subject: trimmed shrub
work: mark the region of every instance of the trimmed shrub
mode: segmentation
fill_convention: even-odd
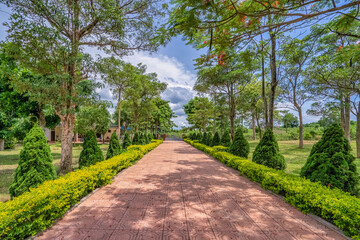
[[[53,159],[51,153],[50,148],[47,142],[43,129],[39,126],[35,125],[29,132],[26,136],[23,143],[23,148],[20,153],[20,159],[15,173],[14,180],[9,189],[9,192],[12,198],[20,195],[32,188],[36,187],[42,183],[47,180],[52,180],[58,177],[54,167],[52,163]]]
[[[122,147],[125,151],[131,144],[131,142],[130,135],[127,133],[129,132],[125,132],[124,139]]]
[[[250,151],[250,147],[248,142],[245,138],[243,134],[243,130],[240,128],[239,127],[236,131],[235,135],[234,140],[230,146],[229,148],[229,152],[237,156],[245,158],[249,158],[248,157]]]
[[[206,145],[211,146],[212,146],[212,143],[213,137],[212,133],[209,132],[207,138],[207,140]]]
[[[0,203],[0,239],[24,239],[41,231],[53,225],[56,219],[61,218],[70,208],[95,189],[101,186],[111,183],[112,178],[119,172],[132,165],[146,153],[152,150],[162,143],[161,139],[146,145],[137,147],[139,149],[131,149],[119,155],[91,166],[67,174],[55,180],[47,181],[35,188],[30,189],[30,191],[5,203]]]
[[[195,140],[197,140],[201,141],[202,137],[202,136],[201,132],[198,132]]]
[[[16,145],[18,141],[12,134],[10,134],[5,137],[5,141],[4,148],[7,149],[15,149]]]
[[[260,183],[262,187],[276,193],[284,196],[284,200],[305,213],[309,212],[323,218],[339,227],[345,234],[353,239],[360,239],[360,199],[345,192],[337,188],[332,189],[322,185],[317,182],[312,182],[301,177],[286,173],[283,171],[270,168],[233,155],[225,152],[219,152],[215,151],[211,148],[187,139],[183,140],[196,148],[207,153],[222,162],[228,166],[238,170],[251,180]]]
[[[92,130],[91,130],[87,132],[85,136],[83,145],[83,149],[80,154],[79,163],[79,168],[90,166],[96,163],[104,160],[104,157],[102,152],[100,148],[97,143],[96,133]]]
[[[208,133],[204,132],[200,141],[200,143],[205,144],[206,146],[207,138],[207,134]]]
[[[228,148],[224,146],[213,146],[212,148],[216,151],[223,152],[227,152],[228,150]]]
[[[220,145],[227,147],[229,147],[231,144],[231,138],[230,134],[228,130],[226,130],[221,138],[220,143]]]
[[[339,124],[332,124],[325,130],[321,139],[315,144],[313,146],[307,161],[301,170],[301,176],[305,177],[310,180],[316,182],[321,182],[321,184],[332,188],[336,187],[352,194],[357,194],[358,176],[355,163],[354,164],[355,158],[351,153],[351,148],[348,141],[344,136],[344,133]]]
[[[108,159],[114,156],[116,156],[120,154],[121,152],[121,146],[119,140],[117,136],[116,131],[114,131],[111,137],[109,145],[106,156],[106,159]]]
[[[139,133],[137,132],[135,132],[133,137],[132,144],[133,145],[140,145],[141,144],[140,137]]]
[[[252,161],[256,163],[261,164],[274,169],[281,170],[285,169],[286,167],[285,160],[282,154],[280,154],[278,144],[274,135],[271,129],[267,129],[264,134],[258,145],[256,147],[254,151]]]
[[[212,142],[211,146],[212,144],[212,146],[216,146],[220,145],[220,137],[218,132],[215,132]]]

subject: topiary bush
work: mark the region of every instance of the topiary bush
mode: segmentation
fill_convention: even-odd
[[[108,159],[118,155],[121,153],[121,146],[119,140],[117,136],[116,131],[114,131],[111,137],[109,145],[106,156],[106,159]]]
[[[220,145],[227,147],[229,147],[231,144],[231,138],[230,134],[228,130],[226,130],[221,138],[220,143]]]
[[[130,146],[132,142],[131,141],[130,136],[127,131],[126,133],[125,131],[124,139],[122,147],[125,151],[129,146]]]
[[[245,158],[249,158],[248,157],[250,151],[250,147],[248,142],[245,138],[243,132],[244,131],[240,128],[239,127],[236,131],[235,135],[234,140],[230,146],[229,148],[229,152],[237,156]]]
[[[208,133],[206,145],[211,146],[212,146],[213,135],[210,133]]]
[[[29,132],[24,139],[23,148],[20,153],[20,159],[18,165],[16,169],[14,180],[10,187],[9,191],[12,198],[20,195],[28,191],[30,187],[32,188],[36,187],[42,183],[47,180],[52,180],[58,178],[54,167],[52,163],[53,159],[51,153],[50,148],[47,142],[43,129],[39,126],[35,125]]]
[[[92,130],[91,130],[87,132],[85,136],[83,145],[83,149],[80,154],[79,163],[79,168],[90,166],[96,163],[104,160],[104,157],[102,152],[100,148],[97,143],[96,133]]]
[[[210,145],[215,146],[221,145],[220,144],[220,137],[218,132],[215,132],[214,136],[212,140],[212,144]]]
[[[199,141],[200,143],[205,144],[206,144],[207,138],[207,133],[204,132],[202,135],[201,139]]]
[[[202,137],[202,136],[201,132],[198,132],[196,136],[196,139],[195,140],[201,141]]]
[[[267,129],[264,134],[258,145],[256,147],[254,151],[252,161],[256,163],[264,165],[274,169],[281,170],[285,169],[286,167],[285,160],[282,154],[280,154],[278,144],[274,135],[271,129]]]
[[[354,164],[355,158],[351,153],[351,147],[348,141],[344,136],[344,133],[339,124],[332,124],[325,130],[321,139],[315,144],[313,146],[307,161],[301,170],[301,176],[305,177],[311,181],[316,182],[321,182],[321,184],[332,188],[336,187],[352,194],[357,194],[358,190],[357,186],[358,182],[358,176],[355,163]]]
[[[138,132],[135,132],[133,137],[132,144],[133,145],[140,145],[141,144],[140,140],[140,136]]]

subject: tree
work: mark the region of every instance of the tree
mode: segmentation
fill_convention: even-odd
[[[156,0],[152,1],[140,0],[130,1],[100,0],[95,2],[79,1],[72,2],[61,0],[50,1],[40,0],[29,1],[25,0],[0,1],[13,9],[12,19],[6,24],[9,28],[7,40],[13,43],[11,50],[12,54],[25,67],[39,76],[32,81],[17,81],[18,87],[29,92],[30,98],[40,103],[50,104],[55,108],[57,115],[61,118],[62,128],[62,141],[60,169],[62,174],[72,171],[72,146],[73,130],[75,123],[75,110],[95,87],[93,82],[89,80],[89,72],[93,70],[90,56],[85,51],[86,47],[97,47],[108,52],[113,51],[120,56],[136,50],[154,50],[157,45],[152,35],[157,31],[155,18],[163,15],[162,9],[166,8],[166,4],[159,6],[160,1]]]
[[[323,136],[313,147],[307,161],[301,170],[301,176],[305,177],[312,181],[320,182],[324,185],[332,188],[335,187],[356,195],[358,191],[357,187],[359,178],[357,173],[354,156],[351,153],[351,148],[348,141],[344,136],[344,133],[339,124],[331,124],[324,132]]]
[[[101,59],[97,62],[97,71],[100,73],[101,77],[110,88],[112,92],[113,97],[118,100],[117,105],[117,114],[118,136],[120,136],[121,130],[121,108],[123,99],[123,95],[126,88],[130,86],[130,82],[134,79],[139,72],[139,69],[131,64],[123,61],[114,57],[105,58]]]
[[[121,146],[119,140],[115,131],[114,131],[111,137],[109,145],[106,156],[106,159],[109,159],[120,154],[121,152]]]
[[[52,163],[53,159],[51,153],[50,148],[47,142],[43,129],[38,126],[34,126],[27,135],[24,140],[24,146],[20,153],[20,158],[18,166],[15,173],[14,180],[9,189],[10,194],[12,198],[20,195],[32,188],[36,187],[42,183],[47,180],[54,180],[57,176],[55,169]]]
[[[297,127],[299,126],[299,122],[298,120],[292,113],[286,112],[282,118],[282,122],[283,122],[285,129],[286,127],[286,133],[289,126],[291,128]]]
[[[206,145],[210,146],[211,148],[212,144],[213,136],[211,132],[210,131],[207,135],[207,140]]]
[[[212,140],[212,146],[216,146],[220,145],[220,137],[218,132],[215,132],[214,136]]]
[[[162,129],[167,130],[169,129],[175,125],[171,119],[177,116],[175,114],[170,107],[169,102],[164,100],[160,98],[155,98],[157,99],[153,99],[153,100],[155,107],[151,115],[154,123],[155,125],[155,134],[157,134],[159,128],[164,128]]]
[[[187,115],[188,115],[187,119],[190,123],[194,124],[195,127],[204,131],[202,132],[207,132],[207,128],[208,126],[209,120],[213,115],[212,116],[213,110],[213,103],[209,101],[209,99],[205,97],[194,97],[196,98],[190,100],[187,104],[184,105],[184,110]]]
[[[234,140],[230,146],[229,148],[229,152],[237,156],[245,158],[248,158],[248,155],[250,151],[250,147],[248,142],[244,137],[242,128],[238,128],[235,134],[235,136]]]
[[[286,167],[285,160],[282,154],[280,154],[278,144],[273,133],[271,129],[267,129],[264,133],[263,137],[260,141],[258,145],[256,147],[254,151],[252,161],[256,163],[261,164],[274,169],[280,170],[284,170]]]
[[[100,148],[97,143],[97,140],[95,132],[93,130],[89,130],[86,134],[84,139],[83,148],[83,149],[80,154],[79,163],[79,168],[87,167],[96,164],[96,163],[104,160],[104,157],[102,152]]]
[[[125,132],[124,139],[122,147],[124,150],[127,150],[127,147],[131,145],[131,141],[130,136],[128,132]]]
[[[309,61],[314,54],[316,44],[315,42],[318,38],[314,37],[311,41],[310,37],[306,37],[302,40],[296,39],[286,39],[282,46],[282,50],[280,54],[284,58],[282,67],[279,71],[282,79],[280,86],[283,91],[282,96],[283,100],[291,103],[290,108],[298,112],[299,122],[300,120],[299,129],[299,148],[303,148],[303,108],[304,104],[310,101],[314,101],[316,99],[315,95],[311,93],[312,85],[307,79],[305,70],[310,61]]]
[[[141,144],[140,139],[140,134],[137,132],[135,132],[133,137],[132,144],[133,145],[140,145]]]
[[[86,106],[80,107],[79,111],[76,115],[76,120],[75,131],[84,136],[89,130],[93,130],[97,133],[104,135],[108,130],[110,126],[111,122],[111,116],[107,109],[110,105],[108,102],[103,101]],[[105,140],[103,136],[103,142]]]
[[[229,147],[231,144],[231,138],[230,134],[228,130],[225,130],[225,131],[221,138],[220,145],[227,147]]]

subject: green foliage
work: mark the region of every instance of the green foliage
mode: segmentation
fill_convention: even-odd
[[[77,171],[69,173],[64,176],[52,181],[47,181],[26,193],[5,203],[0,203],[0,239],[24,239],[46,229],[54,224],[55,220],[61,218],[69,209],[80,201],[84,197],[97,188],[111,183],[111,179],[119,172],[132,165],[145,154],[158,146],[162,141],[158,140],[144,146],[138,146],[108,160],[103,161],[89,167],[86,167]]]
[[[237,156],[245,158],[249,158],[248,157],[250,151],[250,147],[248,142],[245,138],[243,133],[242,128],[238,128],[236,131],[235,135],[234,140],[229,148],[229,152]]]
[[[57,177],[55,169],[52,163],[53,159],[43,129],[38,126],[34,126],[27,135],[24,140],[23,146],[24,146],[20,153],[20,160],[17,168],[15,174],[14,180],[9,190],[10,194],[12,198],[20,195],[32,188],[36,187],[42,183],[47,180],[52,180]]]
[[[124,136],[124,139],[122,147],[125,151],[131,144],[132,144],[130,136],[128,132],[126,132]]]
[[[87,132],[85,136],[83,145],[83,149],[80,154],[79,163],[79,168],[87,167],[96,164],[96,163],[104,160],[104,157],[100,148],[97,143],[97,140],[95,132],[91,130]]]
[[[205,144],[206,146],[207,140],[207,134],[205,131],[202,135],[201,140],[200,138],[200,143]]]
[[[256,163],[261,164],[274,169],[282,170],[286,168],[284,156],[280,154],[278,144],[274,135],[271,129],[267,129],[264,134],[258,145],[257,145],[253,154],[253,156],[252,161]]]
[[[17,143],[18,143],[18,140],[12,135],[14,134],[9,134],[5,137],[4,141],[5,139],[5,143],[4,148],[7,149],[13,149],[15,148]]]
[[[106,156],[106,159],[108,159],[118,155],[121,153],[121,146],[118,137],[116,133],[116,131],[114,131],[111,137],[109,145]]]
[[[212,146],[213,136],[209,131],[207,138],[206,145],[211,146]]]
[[[184,141],[192,145],[196,148],[212,156],[228,166],[238,170],[251,180],[260,183],[262,187],[275,193],[283,195],[285,200],[289,203],[305,213],[311,213],[319,216],[334,224],[342,230],[346,235],[356,239],[360,239],[360,199],[357,198],[337,188],[333,189],[323,186],[319,183],[314,183],[309,180],[255,163],[243,158],[237,157],[229,153],[213,150],[215,149],[186,139]]]
[[[231,138],[230,134],[228,130],[226,130],[221,138],[220,145],[227,147],[229,147],[231,144]]]
[[[331,124],[325,131],[323,136],[313,147],[305,165],[304,166],[301,171],[301,176],[305,177],[312,181],[321,183],[326,186],[335,187],[354,194],[358,193],[357,185],[359,181],[355,163],[354,162],[355,158],[351,153],[351,148],[348,141],[344,136],[344,133],[339,124]]]
[[[140,134],[137,132],[135,132],[133,137],[132,144],[133,145],[141,145]]]

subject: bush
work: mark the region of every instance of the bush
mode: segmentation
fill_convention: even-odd
[[[337,188],[331,189],[318,183],[314,183],[309,180],[261,165],[225,152],[216,152],[213,148],[185,139],[184,141],[192,145],[196,148],[207,153],[230,167],[238,170],[245,175],[251,180],[260,183],[263,188],[271,190],[275,193],[283,195],[285,200],[289,203],[305,213],[311,213],[319,216],[334,224],[342,230],[346,235],[356,239],[360,239],[360,199],[357,198]]]
[[[122,148],[125,150],[131,145],[131,141],[130,136],[128,133],[129,132],[125,132],[123,144]]]
[[[13,135],[10,134],[6,136],[4,140],[5,140],[4,147],[6,149],[13,149],[15,148],[18,141]]]
[[[106,159],[108,159],[118,155],[121,153],[121,146],[119,140],[117,136],[116,131],[114,131],[111,137],[109,145],[106,156]]]
[[[135,132],[133,137],[132,144],[133,145],[140,145],[141,144],[140,137],[139,133],[137,132]]]
[[[100,148],[97,143],[96,133],[92,130],[91,130],[87,132],[85,136],[83,145],[83,149],[80,154],[79,163],[79,168],[87,167],[96,163],[104,160],[104,157],[102,152]]]
[[[228,130],[226,130],[221,138],[220,145],[227,147],[229,147],[231,144],[231,138],[230,134]]]
[[[202,135],[199,131],[197,134],[197,136],[195,140],[197,140],[201,141],[202,137]]]
[[[159,140],[147,145],[140,146],[139,150],[132,149],[112,158],[74,172],[71,172],[60,178],[55,180],[45,182],[36,188],[30,189],[30,191],[5,203],[0,203],[0,239],[23,239],[49,227],[59,218],[63,216],[69,209],[85,196],[98,187],[111,183],[111,179],[120,171],[132,165],[146,153],[157,147],[162,141]]]
[[[20,159],[15,173],[14,180],[9,189],[10,194],[12,198],[20,195],[32,188],[36,187],[42,183],[47,180],[54,180],[57,176],[55,169],[52,163],[53,159],[51,153],[50,148],[47,142],[43,129],[38,126],[34,126],[26,136],[23,143],[23,148],[20,153]]]
[[[231,145],[229,148],[229,152],[237,156],[245,158],[249,158],[248,157],[250,151],[250,147],[248,142],[245,138],[243,134],[243,130],[240,128],[239,127],[236,131],[233,143]]]
[[[228,150],[228,148],[224,146],[213,146],[212,148],[216,151],[227,152]]]
[[[280,154],[278,144],[273,133],[271,129],[267,129],[264,134],[258,145],[256,147],[254,151],[252,161],[256,163],[264,165],[274,169],[282,170],[286,168],[284,156]]]
[[[206,135],[208,135],[207,138],[207,140],[206,145],[211,146],[212,146],[212,142],[213,138],[212,134],[210,132]]]
[[[206,146],[207,138],[207,134],[208,133],[204,132],[201,139],[200,138],[200,143],[205,144]]]
[[[311,133],[307,132],[305,132],[304,137],[305,140],[310,140],[314,137],[313,136]]]
[[[354,164],[355,158],[351,153],[351,148],[348,141],[344,136],[344,133],[339,124],[332,124],[326,129],[322,138],[315,144],[313,146],[307,161],[301,170],[301,176],[305,177],[310,180],[316,182],[321,182],[324,186],[336,187],[353,194],[357,194],[358,176],[355,163]]]
[[[220,137],[218,132],[215,132],[212,142],[211,146],[216,146],[220,145]]]

